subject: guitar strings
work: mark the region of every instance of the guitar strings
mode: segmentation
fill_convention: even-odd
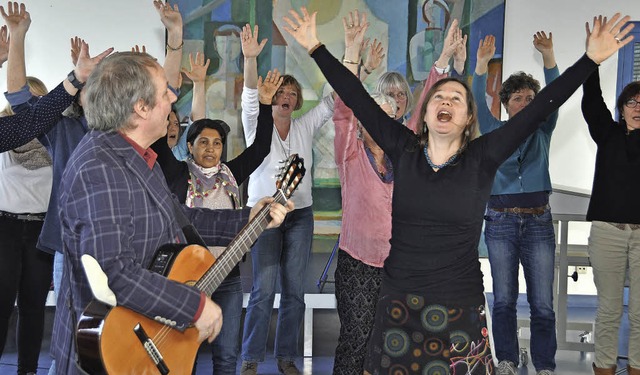
[[[165,342],[165,341],[171,330],[170,326],[163,325],[153,337],[152,339],[159,351]],[[251,230],[255,235],[255,227],[260,223],[265,222],[269,223],[267,219],[269,212],[268,208],[272,205],[268,205],[256,215],[256,219],[247,225],[247,230]],[[211,285],[212,281],[216,280],[217,275],[207,275],[197,282],[199,283],[201,282],[206,285]],[[220,257],[224,259],[220,260],[224,263],[226,258]],[[233,241],[229,246],[230,246],[237,241]],[[231,262],[230,258],[227,263]]]

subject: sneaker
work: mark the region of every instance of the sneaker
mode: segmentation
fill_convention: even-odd
[[[257,371],[258,363],[256,362],[243,361],[241,366],[240,373],[242,375],[257,375]]]
[[[555,375],[555,372],[552,370],[545,369],[537,372],[537,375]]]
[[[506,361],[500,361],[495,372],[495,375],[517,375],[517,368],[513,362],[504,360]]]
[[[301,375],[301,373],[296,366],[294,362],[295,361],[288,360],[284,360],[278,359],[277,361],[277,365],[278,369],[282,374],[287,375]]]

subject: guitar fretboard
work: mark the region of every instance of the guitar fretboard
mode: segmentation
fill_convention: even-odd
[[[266,205],[243,228],[211,267],[196,284],[195,286],[209,296],[214,292],[235,266],[250,249],[253,244],[268,225],[270,217],[269,216],[270,205]],[[279,188],[274,195],[275,203],[285,204],[287,200],[284,193]]]

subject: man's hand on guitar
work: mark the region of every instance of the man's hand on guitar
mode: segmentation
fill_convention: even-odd
[[[264,197],[255,204],[252,208],[250,212],[249,220],[252,220],[255,215],[258,214],[263,207],[270,204],[269,214],[271,219],[267,225],[266,229],[276,228],[282,223],[287,213],[293,211],[295,207],[294,206],[293,201],[289,200],[287,201],[286,206],[275,202],[273,197]]]
[[[205,305],[200,317],[195,323],[195,327],[199,330],[199,343],[207,339],[210,344],[215,339],[220,331],[223,323],[222,312],[220,307],[209,298],[207,297],[205,301]]]

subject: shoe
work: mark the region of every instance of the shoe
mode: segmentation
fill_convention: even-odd
[[[640,369],[634,368],[629,365],[627,365],[627,371],[628,375],[640,375]]]
[[[544,370],[539,371],[535,374],[540,375],[555,375],[555,371],[546,369]]]
[[[504,360],[506,361],[500,361],[496,369],[495,374],[496,375],[517,375],[517,368],[516,366],[513,362]]]
[[[592,365],[593,371],[595,375],[615,375],[616,371],[616,366],[615,366],[611,368],[600,368],[596,367],[595,363],[592,363]]]
[[[296,366],[294,362],[295,361],[288,360],[284,360],[278,359],[277,361],[277,365],[278,369],[282,374],[287,375],[301,375],[301,373]]]
[[[258,363],[256,362],[243,361],[241,367],[240,371],[240,375],[257,375],[257,371]]]

